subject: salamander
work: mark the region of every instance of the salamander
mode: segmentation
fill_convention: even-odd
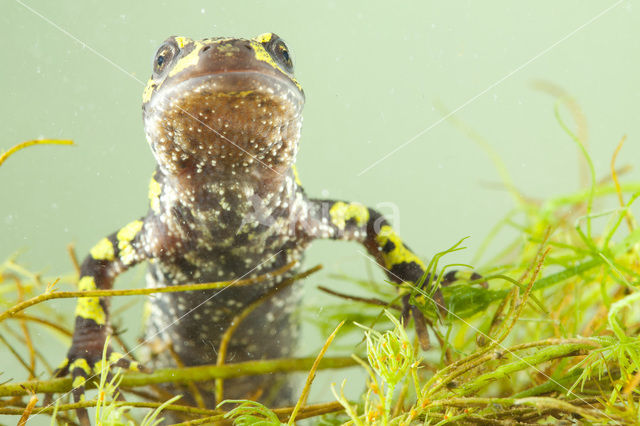
[[[295,274],[305,250],[314,239],[350,240],[362,244],[394,283],[421,283],[427,270],[422,260],[410,250],[379,212],[356,202],[310,198],[303,190],[294,167],[301,132],[304,91],[295,76],[291,55],[283,39],[269,32],[252,39],[218,38],[195,40],[184,37],[169,37],[159,48],[153,61],[153,72],[143,92],[142,112],[146,137],[157,164],[149,184],[149,212],[98,241],[81,264],[79,290],[110,289],[118,275],[139,262],[148,262],[147,284],[151,287],[241,279],[266,275],[270,277],[254,285],[213,290],[156,294],[148,298],[150,305],[145,338],[172,350],[160,350],[150,362],[151,367],[176,366],[177,359],[185,366],[215,363],[221,337],[236,314]],[[232,362],[292,356],[298,337],[298,321],[294,314],[301,297],[300,284],[280,291],[252,312],[232,336],[226,362]],[[75,329],[68,354],[57,374],[73,376],[75,402],[83,399],[86,379],[96,373],[107,336],[111,333],[108,298],[79,298],[75,314]],[[225,398],[245,398],[274,389],[277,376],[259,376],[225,381]],[[134,370],[140,366],[108,348],[108,360],[115,365]],[[410,311],[423,335],[425,320],[419,310],[409,305],[405,296],[405,318]],[[290,403],[292,390],[283,384],[272,402]],[[208,406],[216,405],[213,387],[204,385],[200,388]],[[81,423],[88,424],[87,411],[79,410]],[[281,273],[268,274],[292,264],[296,266]],[[437,303],[444,308],[440,292],[435,293]]]

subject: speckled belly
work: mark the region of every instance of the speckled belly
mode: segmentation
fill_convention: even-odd
[[[176,366],[176,355],[185,366],[216,364],[221,338],[235,316],[278,284],[296,274],[296,270],[290,270],[283,274],[255,284],[202,291],[157,294],[151,297],[151,309],[146,331],[146,340],[160,343],[160,347],[170,345],[173,351],[163,349],[153,356],[151,366],[157,368]],[[263,303],[244,319],[231,338],[226,357],[226,363],[263,359],[268,359],[293,356],[298,338],[299,322],[295,314],[301,298],[300,282],[277,292]],[[224,399],[257,398],[270,405],[287,405],[291,403],[291,384],[281,375],[269,375],[225,380]],[[147,279],[149,287],[169,285],[160,265],[151,265]],[[197,385],[210,408],[215,406],[215,396],[212,382]],[[218,270],[214,270],[199,277],[196,282],[220,281]],[[265,270],[274,270],[285,265],[287,258],[282,259]],[[231,273],[221,279],[236,279],[244,275]],[[185,389],[181,389],[187,401],[193,400]],[[172,388],[173,393],[179,389]]]

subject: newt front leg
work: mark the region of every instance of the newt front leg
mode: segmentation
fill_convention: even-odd
[[[100,373],[99,363],[102,358],[103,351],[107,336],[112,332],[109,322],[109,298],[86,297],[78,299],[75,315],[75,328],[71,345],[66,358],[55,373],[58,378],[70,373],[73,379],[73,396],[75,403],[84,400],[85,384],[88,378]],[[92,248],[82,264],[78,286],[81,291],[112,288],[115,277],[130,267],[146,258],[142,246],[141,239],[143,223],[140,219],[126,225],[118,231],[102,239]],[[137,364],[107,348],[107,360],[111,365],[129,369],[138,369]],[[78,417],[82,425],[90,424],[86,409],[78,409]]]
[[[312,238],[326,238],[338,240],[348,240],[360,242],[384,270],[388,278],[393,282],[400,284],[422,285],[424,291],[431,294],[431,301],[435,306],[434,310],[445,316],[448,311],[440,290],[424,288],[427,284],[434,282],[434,277],[427,276],[427,268],[422,260],[403,242],[384,217],[377,211],[357,203],[332,200],[315,200],[310,200],[310,217],[301,224],[304,231]],[[417,333],[422,347],[428,349],[429,343],[425,317],[419,308],[409,303],[411,296],[407,293],[402,298],[404,307],[402,316],[406,325],[410,316],[413,316]],[[457,280],[458,271],[451,271],[444,276],[442,282],[445,285]],[[479,278],[479,274],[472,274],[473,279]],[[418,299],[425,299],[422,295]]]

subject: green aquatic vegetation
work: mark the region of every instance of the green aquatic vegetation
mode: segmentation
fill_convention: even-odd
[[[640,235],[632,209],[640,191],[640,183],[619,181],[615,160],[625,138],[613,154],[610,178],[597,180],[593,164],[581,139],[564,123],[560,113],[560,101],[556,108],[556,117],[562,129],[578,146],[589,173],[587,188],[543,201],[534,201],[517,192],[504,166],[494,154],[490,153],[517,205],[491,231],[482,249],[489,247],[500,231],[509,228],[516,231],[516,237],[479,269],[490,284],[485,288],[462,282],[441,289],[451,309],[448,317],[434,324],[433,333],[442,343],[441,356],[435,360],[429,352],[416,354],[420,366],[416,371],[399,368],[402,364],[388,364],[387,369],[396,367],[401,379],[379,366],[379,360],[389,360],[380,354],[370,331],[366,331],[369,377],[365,392],[359,399],[349,400],[340,392],[335,392],[352,424],[495,424],[577,421],[602,424],[640,424],[640,337],[639,293],[640,273]],[[375,335],[395,340],[396,348],[405,338],[392,321],[380,321],[379,308],[370,302],[371,313],[367,319],[361,309],[353,318],[382,330]],[[344,304],[334,312],[350,313],[349,304]],[[480,140],[476,133],[465,126],[466,133]],[[394,300],[391,293],[379,299]],[[437,268],[441,276],[449,268]]]
[[[421,309],[430,322],[431,349],[422,351],[411,324],[401,324],[402,302],[394,283],[340,276],[363,290],[357,295],[326,289],[336,297],[333,304],[323,307],[323,318],[309,318],[326,337],[344,320],[335,344],[326,344],[320,356],[228,365],[158,371],[151,374],[131,373],[96,378],[97,397],[79,404],[97,407],[96,416],[102,424],[156,424],[160,416],[168,412],[184,416],[185,424],[203,424],[219,421],[247,424],[277,425],[309,417],[316,424],[393,425],[428,424],[494,424],[572,422],[599,424],[640,424],[640,291],[640,234],[633,211],[640,189],[640,183],[623,181],[614,161],[623,144],[614,153],[609,177],[599,179],[580,133],[563,122],[561,100],[555,112],[558,123],[586,161],[586,188],[537,202],[518,192],[496,154],[490,153],[516,205],[490,232],[472,267],[446,263],[450,253],[463,249],[462,240],[431,258],[422,286],[403,285],[402,291]],[[50,299],[81,296],[76,292],[57,289],[74,282],[74,276],[48,279],[31,272],[12,257],[0,265],[1,339],[7,353],[23,366],[29,381],[0,383],[0,414],[27,417],[37,414],[52,415],[59,423],[72,419],[75,405],[64,401],[33,403],[33,395],[68,391],[69,379],[46,379],[52,368],[31,337],[35,330],[52,338],[69,340],[71,319],[51,310],[48,304]],[[274,409],[252,401],[225,401],[215,410],[186,407],[166,398],[153,399],[148,387],[171,380],[223,380],[235,375],[311,370],[297,407]],[[360,395],[346,397],[343,379],[331,389],[323,389],[323,404],[306,404],[306,396],[317,369],[354,367],[358,365],[367,376]],[[461,280],[442,287],[441,277],[453,269],[476,270],[484,276],[478,281]],[[512,241],[502,242],[492,257],[480,263],[503,230],[511,230]],[[450,311],[444,316],[431,300],[439,288]],[[118,401],[117,392],[133,393],[152,402]],[[148,294],[147,290],[113,290],[112,297]],[[473,138],[481,138],[468,128],[462,129]],[[242,326],[243,313],[239,313],[237,328]],[[147,420],[140,420],[144,409],[148,410]],[[211,283],[212,287],[224,287],[225,283]],[[345,378],[338,369],[332,375]]]

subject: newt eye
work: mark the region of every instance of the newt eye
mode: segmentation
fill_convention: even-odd
[[[155,77],[159,76],[168,68],[170,64],[178,53],[179,49],[173,40],[168,40],[159,48],[156,54],[154,59],[153,70]]]
[[[287,46],[284,41],[274,34],[271,38],[266,44],[265,47],[276,61],[289,73],[293,73],[293,64],[292,59]]]

